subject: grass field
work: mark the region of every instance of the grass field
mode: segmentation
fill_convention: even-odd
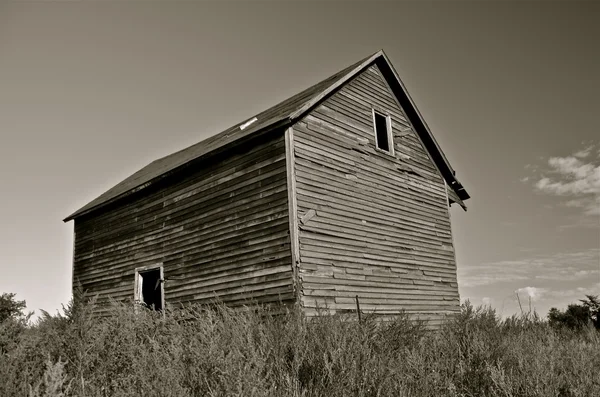
[[[320,316],[309,321],[293,311],[283,316],[272,316],[266,311],[234,311],[219,305],[210,310],[194,307],[167,312],[165,316],[145,310],[135,312],[131,306],[115,304],[112,318],[93,317],[91,304],[76,305],[57,315],[44,315],[34,325],[12,320],[0,324],[0,396],[363,396],[600,396],[600,333],[592,328],[576,331],[553,328],[534,314],[500,320],[491,308],[474,308],[466,302],[458,316],[439,332],[426,331],[423,325],[400,318],[393,322],[378,325],[366,315],[360,325],[354,315]]]

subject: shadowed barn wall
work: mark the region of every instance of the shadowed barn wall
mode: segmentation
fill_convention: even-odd
[[[183,302],[208,302],[218,295],[220,300],[231,305],[238,305],[251,300],[263,303],[290,301],[293,297],[289,232],[285,145],[282,131],[276,131],[227,152],[226,156],[212,156],[188,167],[184,171],[109,208],[102,209],[75,220],[74,287],[79,285],[93,295],[99,295],[99,303],[106,303],[109,296],[116,299],[133,299],[135,269],[142,266],[163,264],[165,281],[164,290],[167,306]]]

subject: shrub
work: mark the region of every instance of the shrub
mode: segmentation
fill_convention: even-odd
[[[26,301],[19,301],[14,298],[16,294],[12,293],[2,293],[0,296],[0,322],[3,322],[9,319],[18,319],[23,317],[23,311],[26,307]]]
[[[556,308],[551,308],[548,315],[548,319],[550,324],[555,327],[566,327],[574,330],[585,328],[590,322],[596,329],[600,329],[600,301],[597,296],[586,295],[587,299],[579,301],[583,304],[570,304],[564,312],[559,310]]]
[[[134,309],[131,304],[113,303],[109,317],[95,314],[93,302],[69,304],[60,315],[45,314],[35,323],[21,328],[0,353],[0,396],[121,396],[142,395],[165,396],[426,396],[592,396],[600,383],[599,333],[552,327],[534,314],[501,320],[492,309],[463,304],[459,314],[437,332],[427,331],[426,324],[411,321],[407,315],[400,315],[392,322],[378,322],[374,316],[364,316],[360,324],[352,314],[320,315],[309,320],[294,308],[277,315],[264,308],[230,308],[220,305],[209,307],[192,306],[162,313]],[[13,323],[5,322],[0,325],[0,335],[11,335]]]

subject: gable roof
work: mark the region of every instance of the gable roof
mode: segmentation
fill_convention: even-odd
[[[142,189],[169,175],[192,161],[234,142],[260,132],[292,124],[336,92],[346,83],[374,64],[378,66],[435,163],[450,187],[462,201],[470,197],[455,177],[455,173],[406,90],[404,86],[384,52],[380,51],[348,67],[320,82],[247,120],[237,124],[220,133],[189,147],[154,161],[121,182],[64,219],[65,222],[105,206]],[[243,128],[239,128],[255,118],[255,121]]]

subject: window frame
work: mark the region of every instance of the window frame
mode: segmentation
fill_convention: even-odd
[[[375,148],[379,151],[393,157],[395,156],[393,134],[392,121],[391,116],[389,113],[373,107],[372,110],[372,114],[373,130],[375,138]],[[386,129],[388,142],[389,152],[379,147],[379,141],[377,131],[376,114],[386,118]]]
[[[135,268],[134,291],[134,301],[136,304],[136,306],[144,304],[141,295],[142,292],[140,282],[140,274],[141,274],[155,270],[159,270],[159,275],[161,294],[161,307],[160,311],[164,311],[165,307],[164,280],[164,268],[162,263],[156,263],[158,264],[149,265]],[[143,283],[143,277],[142,280]]]

